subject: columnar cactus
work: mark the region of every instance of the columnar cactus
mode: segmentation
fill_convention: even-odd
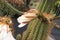
[[[16,14],[22,15],[20,14],[22,13],[24,13],[20,11],[14,7],[9,3],[5,0],[0,0],[0,16],[2,16],[6,15],[12,17]]]
[[[37,15],[38,17],[31,21],[28,26],[26,31],[23,33],[22,40],[47,40],[48,35],[50,34],[53,27],[52,23],[53,24],[50,20],[51,20],[56,16],[52,13],[55,13],[51,10],[53,10],[54,5],[56,1],[57,0],[41,0],[41,1],[37,9],[38,11],[39,9],[39,13]],[[51,27],[51,25],[52,25],[52,26]]]

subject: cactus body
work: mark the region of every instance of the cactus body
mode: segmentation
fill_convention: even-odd
[[[51,22],[50,19],[48,21],[47,18],[46,19],[44,19],[45,17],[44,18],[42,14],[45,12],[46,12],[48,15],[49,13],[54,13],[54,12],[51,12],[51,10],[53,10],[54,4],[55,4],[56,0],[54,1],[54,0],[41,0],[41,1],[37,9],[39,10],[38,16],[40,17],[40,19],[39,18],[35,19],[37,21],[33,23],[33,22],[32,23],[29,23],[29,26],[27,27],[27,30],[23,33],[22,40],[47,40],[48,35],[51,33],[51,30],[52,30],[53,26],[51,26]],[[42,16],[42,17],[41,16]],[[38,20],[37,20],[38,19]],[[34,20],[33,20],[34,21]],[[50,22],[49,21],[50,21]],[[51,28],[50,27],[51,27]]]
[[[0,16],[2,16],[6,15],[12,17],[16,14],[22,15],[20,14],[22,13],[24,13],[15,8],[9,3],[5,0],[0,0]]]

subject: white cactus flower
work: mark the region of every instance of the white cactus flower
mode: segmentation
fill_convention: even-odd
[[[20,28],[24,26],[33,19],[37,17],[36,13],[37,13],[36,9],[31,9],[30,11],[26,12],[21,16],[17,18],[18,23],[21,23],[17,26]]]

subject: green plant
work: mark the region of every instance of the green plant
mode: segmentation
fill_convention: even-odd
[[[54,27],[54,23],[52,22],[55,16],[54,13],[53,9],[54,11],[54,5],[56,1],[57,0],[39,0],[41,1],[38,6],[37,9],[38,11],[39,9],[39,13],[37,15],[38,17],[34,19],[34,20],[30,22],[28,26],[26,31],[23,33],[22,40],[47,40],[47,36],[51,33],[52,28]],[[51,14],[51,15],[50,16],[50,14]],[[45,16],[44,17],[44,15],[45,15]],[[49,17],[50,17],[50,18],[49,19]],[[51,20],[52,20],[52,21],[51,22]],[[52,26],[51,27],[51,25],[52,25]]]
[[[0,0],[0,16],[2,16],[6,15],[12,17],[14,17],[15,14],[22,15],[23,12],[22,12],[15,8],[9,3],[5,0]]]
[[[53,13],[56,13],[54,8],[55,6],[54,7],[55,3],[59,0],[38,0],[40,1],[35,4],[34,2],[36,1],[32,0],[31,1],[30,3],[34,4],[29,7],[34,8],[36,8],[39,12],[37,15],[37,18],[36,18],[29,23],[27,29],[22,35],[22,38],[20,34],[18,35],[16,39],[19,40],[20,40],[21,37],[21,40],[47,40],[48,35],[50,34],[53,27],[56,26],[54,23],[53,19],[58,18],[55,16],[57,15]],[[25,13],[20,11],[14,7],[9,3],[5,0],[0,0],[0,15],[4,16],[5,15],[13,17],[15,14],[22,15],[22,13]],[[27,4],[23,5],[26,6],[26,5]],[[36,6],[37,7],[35,7],[35,6]],[[26,9],[27,9],[27,8],[26,7]]]
[[[17,33],[16,40],[21,40],[21,36],[22,35],[18,34]]]

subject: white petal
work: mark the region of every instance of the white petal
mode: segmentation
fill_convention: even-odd
[[[21,28],[27,24],[28,23],[22,24],[21,22],[21,24],[17,26],[20,28]]]
[[[30,21],[34,18],[27,18],[22,16],[20,17],[16,20],[20,23],[27,21]]]
[[[36,14],[32,13],[29,13],[25,14],[25,16],[36,16]]]
[[[23,15],[18,18],[17,19],[17,20],[26,19],[27,20],[31,18],[26,18],[25,15]]]

